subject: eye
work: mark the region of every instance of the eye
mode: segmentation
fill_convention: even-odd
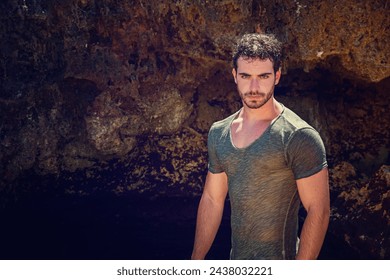
[[[250,76],[246,74],[242,74],[240,75],[241,79],[248,79]]]
[[[270,76],[270,74],[263,74],[259,76],[261,80],[262,79],[268,79]]]

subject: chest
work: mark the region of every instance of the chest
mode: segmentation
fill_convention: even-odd
[[[245,125],[241,123],[235,122],[233,122],[231,126],[231,140],[233,145],[237,148],[245,148],[249,146],[258,139],[262,136],[269,126],[271,122],[263,122],[250,125]]]
[[[240,177],[248,175],[251,179],[254,174],[256,177],[261,176],[269,176],[273,174],[280,174],[281,170],[286,170],[288,167],[286,163],[285,152],[285,144],[282,137],[277,133],[272,133],[273,129],[266,129],[257,134],[251,134],[249,140],[245,139],[235,138],[235,143],[231,132],[227,135],[225,137],[219,138],[218,145],[216,145],[216,156],[231,181],[236,176]],[[243,142],[237,141],[238,140],[243,140]],[[243,147],[238,144],[243,144]]]

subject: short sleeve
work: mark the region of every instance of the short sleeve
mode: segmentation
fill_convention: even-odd
[[[326,153],[324,145],[322,140],[318,132],[312,128],[303,128],[293,133],[289,140],[287,144],[286,153],[286,157],[287,163],[293,172],[295,179],[299,179],[311,176],[322,170],[323,168],[327,167]]]
[[[224,170],[218,158],[217,154],[215,136],[215,131],[212,126],[209,132],[207,144],[208,148],[208,169],[211,173],[215,173],[214,174],[223,172]]]

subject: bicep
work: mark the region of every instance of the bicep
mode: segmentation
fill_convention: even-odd
[[[227,176],[225,172],[217,173],[213,173],[209,171],[207,174],[206,179],[203,195],[215,202],[224,202],[225,199],[228,191],[227,178]]]
[[[328,209],[330,204],[329,191],[329,187],[328,170],[329,169],[325,168],[320,171],[308,177],[296,180],[297,185],[299,194],[301,200],[303,205],[307,211],[314,208],[323,209]]]

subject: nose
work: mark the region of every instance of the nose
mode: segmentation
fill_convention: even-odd
[[[260,84],[258,80],[256,79],[251,79],[250,86],[250,90],[253,91],[258,91],[260,88]]]

